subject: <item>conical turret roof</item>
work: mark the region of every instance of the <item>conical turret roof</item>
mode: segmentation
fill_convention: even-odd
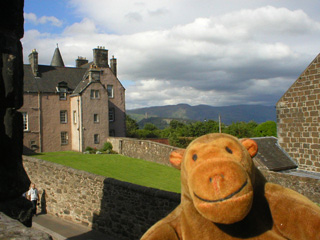
[[[64,63],[59,49],[58,44],[57,46],[54,53],[51,63],[51,66],[62,67],[64,67]]]

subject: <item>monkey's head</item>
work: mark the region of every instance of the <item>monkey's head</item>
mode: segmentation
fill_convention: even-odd
[[[181,169],[181,174],[182,194],[193,202],[195,208],[201,215],[212,222],[224,224],[231,224],[242,220],[249,212],[251,208],[253,200],[254,165],[251,157],[256,155],[258,148],[256,142],[250,139],[245,139],[239,140],[231,135],[214,133],[202,136],[196,139],[185,149],[180,149],[172,152],[170,156],[170,161],[174,167]]]

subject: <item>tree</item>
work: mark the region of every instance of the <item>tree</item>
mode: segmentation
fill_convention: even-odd
[[[143,129],[149,131],[154,131],[159,129],[154,125],[155,124],[150,123],[147,123],[145,124]]]
[[[140,128],[139,127],[136,121],[133,119],[128,115],[126,115],[126,136],[129,137],[135,137],[135,135],[136,131]]]
[[[259,124],[254,130],[254,136],[259,137],[272,136],[277,137],[277,126],[275,122],[273,121],[266,121],[266,122]]]
[[[254,135],[254,129],[252,129],[252,127],[253,123],[239,122],[235,122],[237,123],[233,123],[227,127],[224,131],[224,132],[234,136],[238,138],[246,138],[253,137]]]
[[[176,120],[171,120],[170,123],[170,128],[173,129],[183,128],[185,125],[185,124],[180,122]]]

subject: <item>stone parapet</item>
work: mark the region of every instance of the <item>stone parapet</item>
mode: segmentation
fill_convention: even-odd
[[[30,157],[23,156],[24,166],[32,182],[34,182],[39,190],[41,198],[41,204],[39,211],[60,217],[67,220],[84,225],[116,237],[116,239],[138,239],[150,226],[173,210],[180,203],[180,195],[178,194],[140,186],[97,175],[74,169],[57,164]]]
[[[112,143],[114,150],[121,154],[134,158],[142,159],[158,163],[169,166],[171,166],[169,159],[170,153],[177,148],[172,146],[152,141],[146,140],[142,140],[130,138],[122,138],[108,137],[107,141]]]
[[[33,240],[52,240],[52,237],[48,234],[38,230],[32,228],[28,228],[26,227],[18,221],[11,218],[4,214],[4,213],[0,212],[0,239],[11,239],[28,240],[32,239]]]

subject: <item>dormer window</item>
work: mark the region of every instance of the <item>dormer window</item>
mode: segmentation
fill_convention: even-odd
[[[60,87],[59,96],[59,100],[67,100],[67,89],[61,88]]]
[[[56,88],[57,92],[59,95],[59,100],[67,100],[67,94],[68,88],[67,83],[62,81],[63,82],[59,82],[57,87]]]
[[[89,74],[89,81],[100,81],[100,70],[92,69],[90,69]]]

